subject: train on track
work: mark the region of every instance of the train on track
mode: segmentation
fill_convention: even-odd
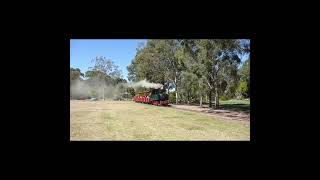
[[[137,95],[133,97],[133,101],[138,103],[142,103],[154,105],[159,106],[168,106],[169,102],[169,96],[164,89],[151,89],[148,91],[146,91],[138,93]]]

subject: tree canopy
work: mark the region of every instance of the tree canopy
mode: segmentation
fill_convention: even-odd
[[[136,54],[131,63],[127,66],[128,74],[128,80],[135,82],[145,80],[155,83],[161,83],[170,93],[170,99],[171,103],[199,103],[200,107],[204,103],[208,103],[210,107],[219,108],[219,99],[244,98],[250,98],[250,57],[242,63],[240,57],[244,55],[250,56],[250,40],[243,39],[152,39],[143,44],[138,45]],[[114,87],[111,94],[120,93],[135,95],[135,90],[124,85],[128,82],[122,77],[122,73],[113,61],[101,56],[91,60],[95,64],[85,72],[81,72],[79,68],[70,68],[70,85],[77,87],[82,83],[81,88],[86,90],[86,93],[93,97],[104,98],[108,96],[107,92],[111,92],[110,87]],[[86,89],[85,87],[91,87]]]
[[[243,95],[242,97],[248,97],[249,85],[249,63],[244,63],[241,69],[239,67],[241,63],[240,56],[246,54],[250,54],[250,40],[226,39],[170,39],[166,40],[148,40],[145,46],[141,46],[137,49],[137,53],[131,64],[127,67],[128,71],[128,77],[129,81],[137,81],[145,79],[152,82],[165,84],[166,83],[172,83],[175,91],[175,99],[176,103],[181,102],[190,102],[190,99],[201,104],[204,96],[207,96],[211,108],[212,95],[214,95],[215,108],[219,108],[219,98],[222,96],[226,98],[236,98],[237,92]],[[247,89],[244,88],[244,81],[246,84]]]

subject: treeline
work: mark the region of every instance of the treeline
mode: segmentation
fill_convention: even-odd
[[[214,107],[219,109],[219,99],[227,99],[236,98],[240,99],[245,98],[250,98],[250,57],[242,64],[239,56],[250,54],[250,40],[222,39],[173,39],[171,40],[148,40],[146,44],[141,44],[137,49],[136,55],[132,62],[127,68],[129,81],[137,81],[145,79],[155,83],[169,84],[168,88],[174,90],[170,95],[170,101],[175,101],[175,103],[199,103],[201,107],[204,102],[208,102],[211,108],[214,100]]]
[[[111,98],[115,99],[126,98],[125,95],[130,95],[130,96],[134,95],[133,88],[128,88],[124,85],[128,82],[122,78],[122,73],[114,63],[113,61],[104,57],[97,57],[91,61],[94,62],[94,67],[90,67],[84,74],[77,68],[70,68],[70,99],[80,99],[95,98],[102,99]]]

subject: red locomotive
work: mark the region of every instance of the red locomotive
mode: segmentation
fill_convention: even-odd
[[[149,91],[142,92],[137,95],[133,97],[133,101],[143,103],[150,104],[158,106],[158,105],[167,106],[169,103],[169,97],[165,90],[159,89],[152,89]]]

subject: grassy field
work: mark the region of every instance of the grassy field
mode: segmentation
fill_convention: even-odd
[[[220,101],[220,103],[221,107],[225,109],[238,111],[242,112],[246,112],[249,113],[250,111],[250,101],[248,100],[230,100],[226,101]]]
[[[206,115],[194,112],[181,111],[166,107],[160,107],[126,101],[77,101],[72,100],[70,103],[71,112],[70,123],[70,140],[144,140],[219,140],[250,140],[250,122],[235,121],[220,119],[216,119]]]

